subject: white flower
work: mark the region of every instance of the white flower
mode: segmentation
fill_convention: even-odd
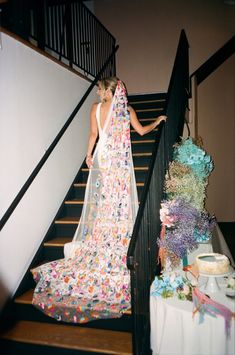
[[[191,279],[193,280],[190,280],[192,286],[195,287],[198,285],[198,281],[195,279]]]
[[[235,278],[232,278],[232,277],[228,279],[227,286],[229,288],[233,288],[231,289],[235,290]]]
[[[183,292],[186,296],[190,293],[190,289],[188,285],[184,284],[183,288]]]

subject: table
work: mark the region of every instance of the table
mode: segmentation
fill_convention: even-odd
[[[215,318],[209,315],[205,315],[204,322],[199,324],[199,314],[197,313],[194,318],[192,317],[193,303],[189,301],[183,301],[179,300],[175,297],[165,299],[164,298],[150,295],[150,302],[151,338],[151,348],[154,355],[235,355],[235,320],[233,317],[231,328],[231,338],[226,338],[224,318],[219,315]],[[235,313],[235,300],[225,296],[225,280],[222,278],[219,283],[221,290],[213,295],[213,299],[227,306],[231,310]],[[202,284],[206,279],[201,279]]]

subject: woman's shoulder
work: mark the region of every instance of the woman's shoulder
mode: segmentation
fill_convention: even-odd
[[[92,104],[91,108],[91,112],[96,112],[96,110],[99,104],[100,103],[96,102]]]
[[[99,104],[99,102],[95,102],[92,104],[93,105],[91,106],[96,108]]]

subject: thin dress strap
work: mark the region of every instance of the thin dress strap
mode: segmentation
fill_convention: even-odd
[[[99,132],[99,136],[100,135],[102,131],[100,123],[100,115],[101,103],[102,102],[98,103],[96,111],[96,118]]]

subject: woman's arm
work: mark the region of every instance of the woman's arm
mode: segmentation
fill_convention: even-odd
[[[86,158],[86,163],[89,169],[92,165],[92,153],[98,134],[98,130],[96,116],[97,103],[96,103],[92,105],[92,106],[90,114],[90,129],[88,142],[88,146]]]
[[[130,121],[132,126],[136,131],[138,133],[142,136],[150,132],[154,129],[159,125],[162,120],[166,121],[167,117],[168,116],[163,115],[159,116],[155,121],[147,125],[143,126],[141,124],[138,119],[136,114],[134,110],[131,106],[128,107],[130,114]]]

